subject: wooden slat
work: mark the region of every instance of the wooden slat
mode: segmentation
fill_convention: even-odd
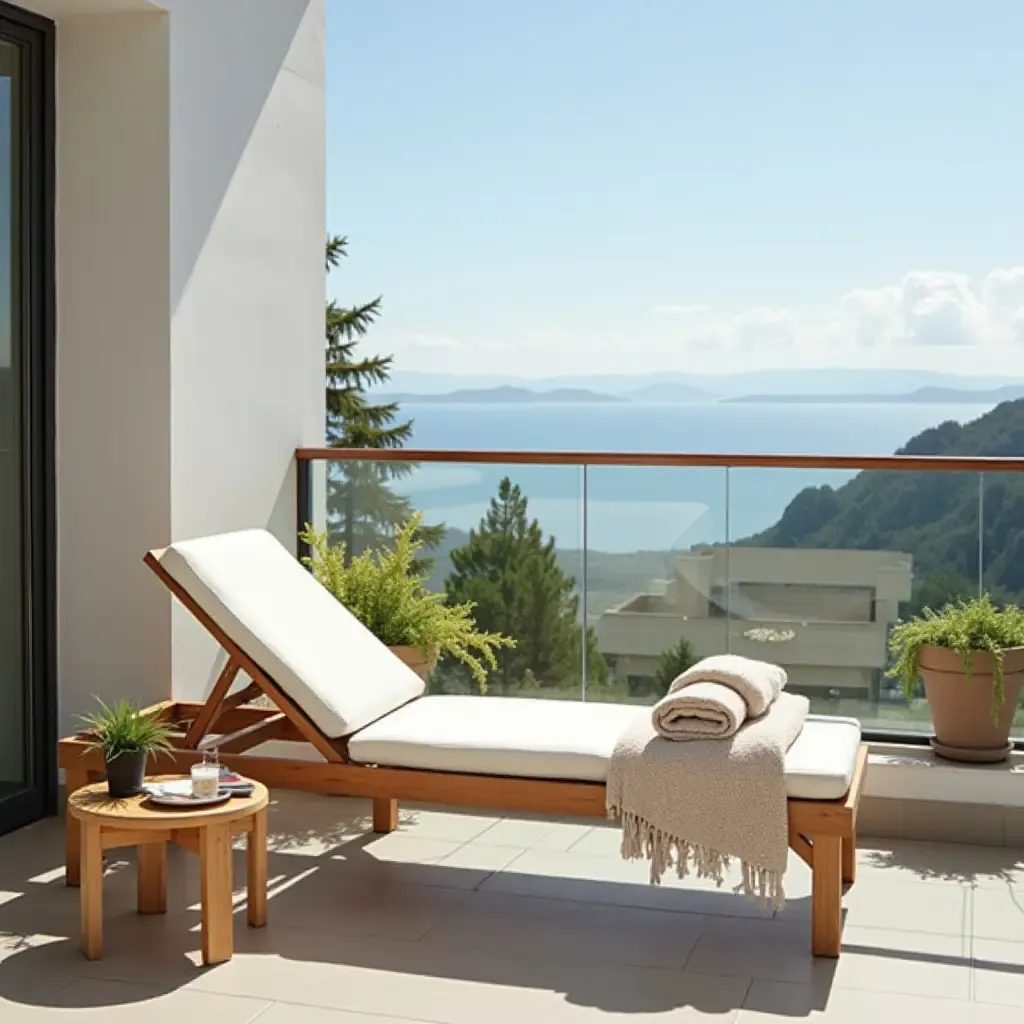
[[[298,730],[328,761],[341,762],[342,758],[329,739],[314,725],[300,708],[284,694],[263,670],[217,624],[194,599],[160,564],[160,551],[149,551],[144,558],[145,563],[174,595],[196,618],[260,688],[263,692],[292,722]]]
[[[234,770],[274,788],[329,794],[426,802],[491,809],[599,817],[605,816],[605,786],[600,783],[457,774],[339,763],[325,763],[227,753],[222,760]],[[831,801],[789,800],[789,828],[800,835],[852,835],[852,809],[847,800]],[[202,752],[177,750],[153,756],[152,769],[153,774],[187,773],[191,765],[203,761]],[[70,739],[61,741],[62,756],[71,757],[85,749],[85,741]],[[83,757],[86,767],[102,766],[102,755],[92,751]]]
[[[287,720],[283,712],[278,712],[260,721],[218,738],[215,743],[217,750],[222,753],[240,753],[266,741],[278,738],[283,725]]]
[[[104,829],[102,836],[102,850],[116,849],[151,844],[165,843],[170,837],[170,832],[164,832],[151,830],[129,829]]]
[[[613,466],[628,467],[632,466],[793,469],[858,471],[862,470],[942,472],[1024,472],[1024,458],[991,457],[877,455],[829,455],[696,453],[469,450],[375,449],[350,449],[323,447],[300,447],[294,452],[297,461],[448,463],[511,465]]]
[[[801,859],[809,867],[813,867],[813,856],[812,847],[806,838],[791,828],[789,830],[789,846]]]
[[[221,704],[221,711],[222,713],[242,706],[259,697],[262,693],[261,688],[255,683],[249,683],[247,686],[235,693],[231,694],[224,698]],[[219,718],[215,720],[215,724],[219,724]]]
[[[196,829],[175,829],[171,836],[171,841],[187,851],[197,855],[199,854],[199,831]]]
[[[221,709],[221,706],[242,666],[234,659],[230,657],[218,677],[206,702],[192,723],[185,737],[185,746],[192,748],[197,747]]]

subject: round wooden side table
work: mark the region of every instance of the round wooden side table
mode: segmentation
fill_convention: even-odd
[[[81,824],[81,920],[83,953],[90,960],[102,955],[102,899],[104,850],[137,846],[137,906],[139,914],[158,914],[166,912],[166,844],[170,841],[200,856],[202,955],[204,965],[227,961],[233,956],[232,842],[235,835],[247,834],[248,923],[252,928],[265,926],[267,910],[267,808],[270,797],[265,786],[255,781],[252,795],[231,798],[220,804],[183,810],[155,805],[143,794],[125,799],[110,798],[105,782],[81,788],[68,798],[68,813]],[[167,781],[175,776],[163,776],[148,781]]]

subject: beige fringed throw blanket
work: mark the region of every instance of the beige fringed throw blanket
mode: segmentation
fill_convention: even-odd
[[[654,729],[668,740],[688,740],[708,738],[724,739],[734,735],[747,719],[762,715],[781,693],[787,682],[787,674],[781,666],[736,655],[717,655],[703,659],[675,679],[667,695],[651,708]]]
[[[788,819],[784,763],[786,752],[800,733],[809,707],[807,698],[783,692],[762,717],[750,719],[732,738],[676,742],[657,735],[649,715],[641,714],[618,741],[612,757],[607,784],[606,804],[609,818],[621,818],[623,858],[650,860],[650,883],[658,885],[664,872],[673,866],[681,879],[694,870],[699,878],[712,878],[720,885],[733,857],[742,863],[742,882],[738,891],[779,908],[785,904],[783,882],[788,856]]]

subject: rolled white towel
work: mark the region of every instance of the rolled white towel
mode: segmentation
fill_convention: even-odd
[[[718,683],[733,690],[742,697],[746,704],[750,717],[756,717],[764,713],[773,701],[777,699],[787,683],[787,674],[781,666],[736,655],[726,654],[704,658],[678,676],[670,686],[669,693],[676,693],[697,683]]]
[[[652,725],[659,735],[669,740],[726,739],[734,735],[748,718],[756,718],[766,713],[786,685],[786,672],[779,666],[734,655],[720,655],[703,659],[680,675],[672,684],[668,694],[652,707]]]
[[[748,718],[747,704],[740,694],[728,687],[715,682],[696,682],[675,693],[670,692],[652,707],[652,723],[659,736],[672,740],[724,739],[733,736]]]

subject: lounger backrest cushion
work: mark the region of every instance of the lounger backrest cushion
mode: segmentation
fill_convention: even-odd
[[[212,619],[310,718],[327,737],[345,737],[424,693],[425,683],[352,615],[266,530],[247,530],[172,544],[160,557],[160,565]]]

